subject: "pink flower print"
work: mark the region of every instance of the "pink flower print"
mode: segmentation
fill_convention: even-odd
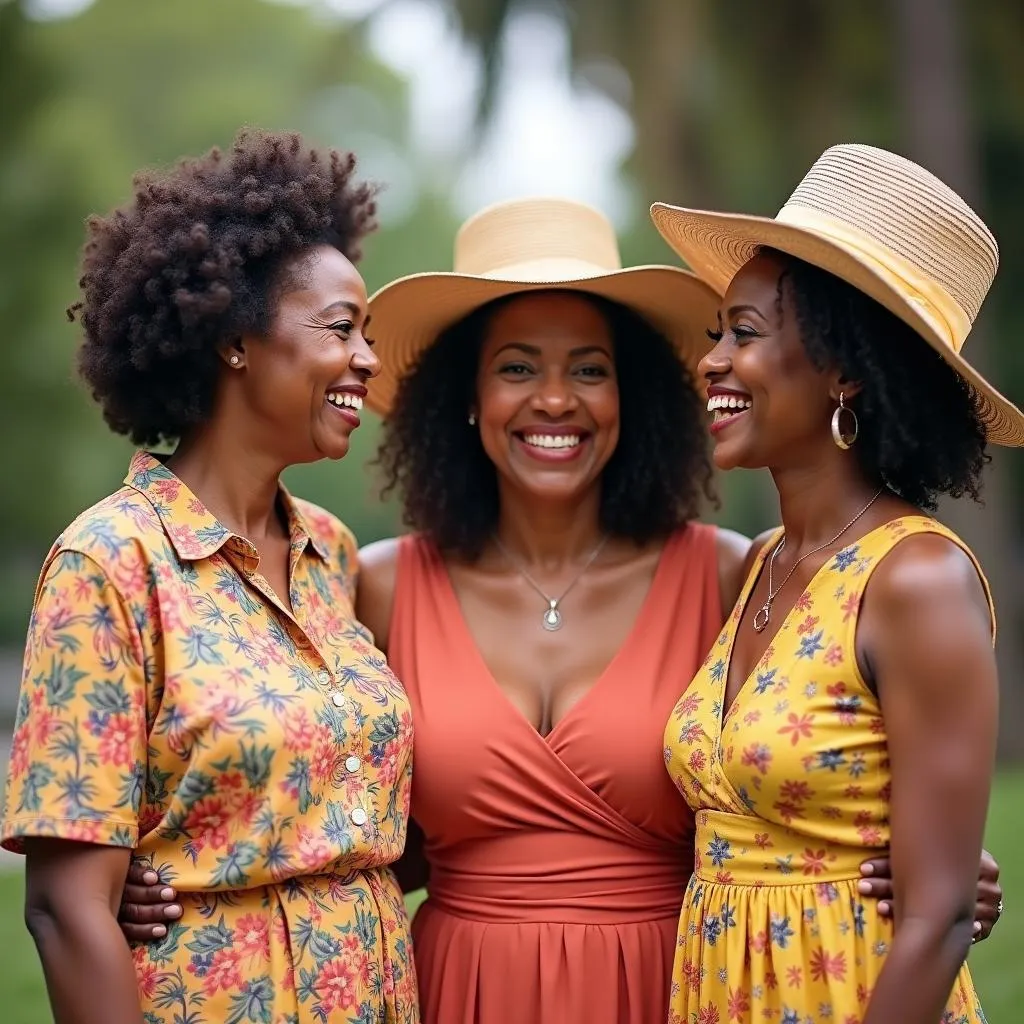
[[[798,634],[802,635],[810,632],[819,621],[819,617],[809,615],[798,625],[797,630]]]
[[[756,723],[760,721],[762,717],[762,713],[758,710],[752,710],[744,713],[743,720],[744,724],[748,726]]]
[[[310,749],[315,735],[314,725],[310,719],[304,707],[288,708],[283,717],[285,746],[294,751],[304,751]]]
[[[702,701],[702,697],[695,694],[691,694],[686,696],[676,704],[675,717],[682,718],[694,714],[699,708]]]
[[[851,591],[841,606],[843,614],[843,623],[848,622],[858,611],[860,599],[860,591]]]
[[[222,989],[228,992],[242,987],[243,980],[240,968],[240,957],[238,951],[233,948],[219,949],[214,955],[211,964],[202,980],[204,992],[208,995],[212,995]],[[194,970],[193,964],[189,964],[189,971]]]
[[[720,1024],[721,1020],[718,1009],[712,1004],[708,1004],[708,1006],[699,1009],[697,1015],[696,1024]]]
[[[270,945],[269,924],[266,918],[256,915],[245,915],[239,919],[235,927],[236,943],[240,956],[249,959],[270,960]]]
[[[802,987],[803,979],[803,969],[798,966],[791,966],[786,970],[788,988],[798,988]]]
[[[826,869],[826,865],[827,861],[834,858],[829,856],[825,849],[816,850],[806,847],[801,856],[803,862],[803,866],[802,870],[804,875],[821,875]]]
[[[100,737],[100,756],[104,764],[110,764],[120,768],[129,768],[133,764],[132,747],[140,728],[128,715],[121,713],[112,713],[107,718],[105,723],[96,730]]]
[[[771,841],[768,833],[757,833],[754,839],[755,845],[759,848],[763,850],[770,848],[773,845]]]
[[[749,993],[742,989],[730,990],[729,991],[727,1009],[729,1016],[728,1018],[730,1022],[743,1022],[750,1009]]]
[[[845,981],[847,968],[844,951],[833,956],[820,947],[812,953],[810,965],[812,979],[816,981],[824,981],[831,978],[841,982]]]
[[[191,808],[184,821],[184,830],[203,845],[208,845],[217,850],[224,848],[229,841],[228,830],[229,815],[221,798],[213,795],[200,798]]]
[[[834,642],[829,644],[824,655],[824,661],[826,665],[833,667],[837,666],[843,663],[844,659],[843,651],[840,644]]]
[[[769,943],[767,931],[763,930],[758,932],[750,939],[748,944],[750,951],[756,954],[764,953],[768,947]]]
[[[762,775],[766,774],[772,758],[771,748],[765,744],[752,744],[742,751],[741,764],[747,767],[753,767]]]
[[[811,714],[798,715],[791,711],[787,717],[788,724],[781,727],[777,730],[778,734],[790,736],[791,743],[794,747],[799,743],[801,738],[810,739],[812,735],[812,724],[815,716]]]
[[[805,803],[813,797],[815,792],[805,780],[785,780],[780,788],[780,794],[786,799],[799,804]]]
[[[696,773],[703,771],[707,764],[707,759],[705,753],[699,749],[691,752],[687,762],[690,770]]]
[[[796,611],[802,612],[806,612],[814,605],[810,594],[805,591],[797,600],[794,607]]]

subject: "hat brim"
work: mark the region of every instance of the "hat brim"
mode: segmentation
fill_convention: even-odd
[[[710,346],[705,331],[714,325],[720,298],[709,285],[684,269],[667,266],[640,266],[587,277],[564,280],[509,280],[445,272],[415,274],[401,278],[379,289],[370,299],[371,332],[383,368],[370,385],[365,405],[385,417],[391,409],[401,380],[442,332],[487,303],[506,296],[540,290],[567,290],[600,296],[623,305],[643,317],[670,341],[692,371]]]
[[[753,257],[759,247],[772,247],[827,271],[871,297],[918,332],[975,391],[989,442],[1014,447],[1024,446],[1024,414],[951,347],[929,319],[924,316],[903,293],[854,252],[811,230],[768,218],[689,209],[656,202],[651,208],[652,221],[666,242],[703,279],[723,295],[738,270]]]

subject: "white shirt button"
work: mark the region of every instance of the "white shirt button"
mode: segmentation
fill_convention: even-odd
[[[354,755],[349,755],[345,761],[345,768],[350,773],[354,773],[360,770],[361,764],[360,758]]]
[[[368,819],[366,811],[360,807],[356,807],[351,811],[350,816],[352,822],[357,826],[361,826],[365,825]]]
[[[331,694],[331,700],[335,707],[342,708],[346,705],[346,699],[342,693],[336,692]]]
[[[322,669],[318,671],[317,677],[320,683],[325,685],[329,683],[331,679],[331,673],[326,669]]]

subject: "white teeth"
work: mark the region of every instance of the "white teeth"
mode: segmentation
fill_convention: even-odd
[[[752,401],[744,397],[735,395],[720,395],[709,397],[707,404],[707,412],[715,412],[719,410],[733,410],[742,411],[748,409],[752,406]]]
[[[525,442],[531,446],[545,448],[569,448],[576,447],[580,442],[580,437],[577,435],[546,435],[528,434],[524,436]]]
[[[337,406],[351,408],[356,411],[362,410],[363,405],[363,401],[362,397],[346,392],[331,392],[327,394],[327,401]]]

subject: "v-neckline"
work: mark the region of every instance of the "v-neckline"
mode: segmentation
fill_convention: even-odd
[[[726,707],[726,698],[736,640],[754,590],[762,574],[765,562],[784,532],[784,528],[780,527],[763,546],[749,575],[743,591],[737,601],[740,614],[733,614],[726,659],[720,685],[718,724],[719,741],[731,715],[764,661],[769,652],[773,650],[778,640],[790,625],[790,621],[802,601],[816,587],[825,571],[841,553],[855,546],[861,545],[876,532],[888,526],[888,522],[873,528],[831,554],[814,573],[783,618],[782,622],[763,652],[755,661],[736,692],[730,704]]]
[[[594,693],[599,689],[634,642],[648,611],[656,591],[660,588],[668,560],[667,556],[670,546],[677,542],[678,532],[671,535],[663,546],[646,593],[636,616],[621,645],[588,689],[545,734],[541,733],[503,690],[487,663],[470,629],[446,564],[440,552],[435,549],[435,556],[439,561],[446,599],[452,605],[454,612],[452,618],[464,641],[497,699],[504,704],[510,714],[517,719],[546,747],[553,752],[553,739],[567,720],[571,719],[582,705],[591,700]]]

